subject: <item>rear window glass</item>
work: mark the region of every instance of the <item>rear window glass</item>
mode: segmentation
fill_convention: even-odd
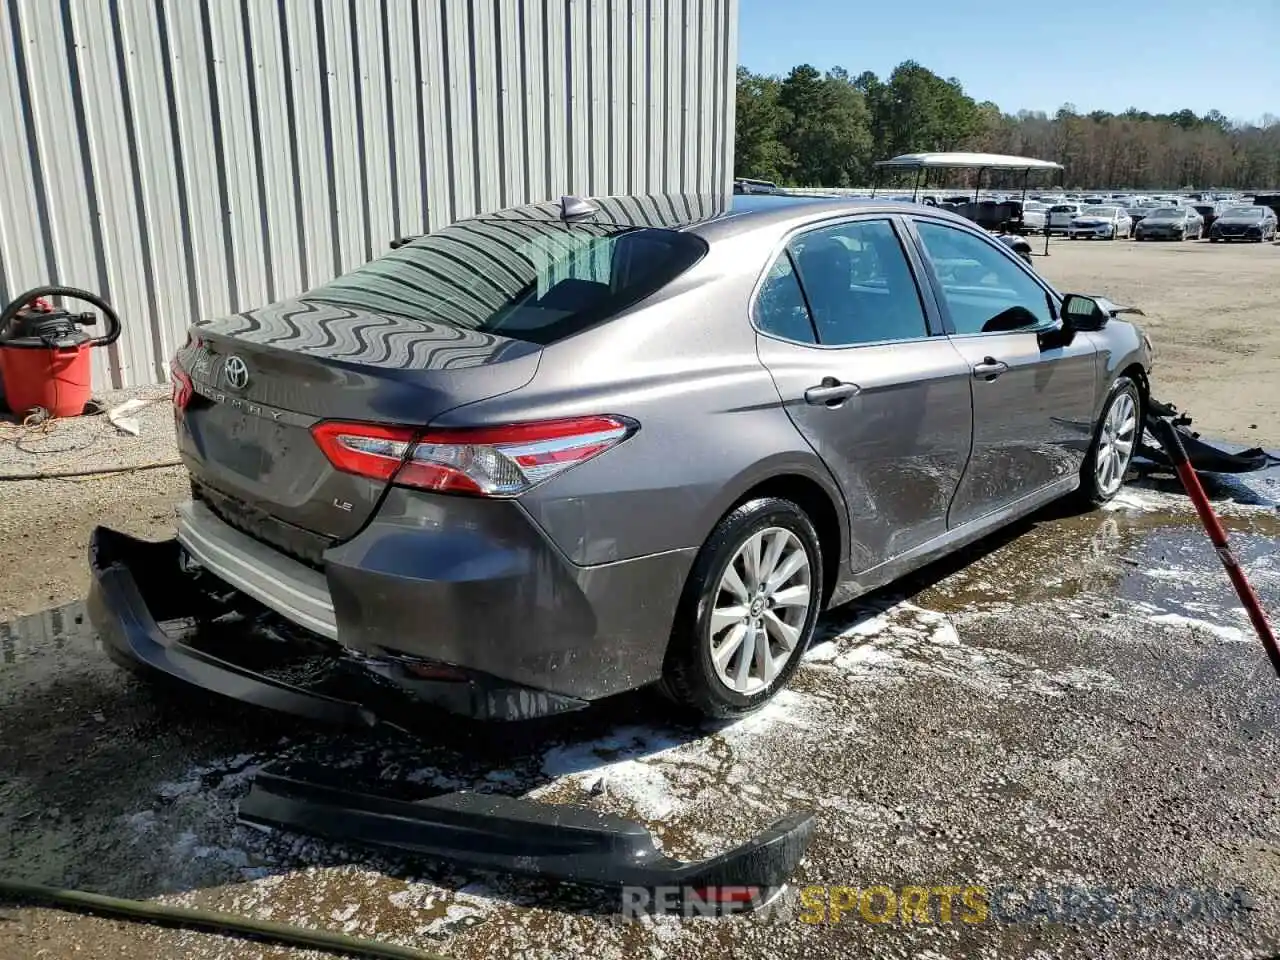
[[[707,250],[705,243],[695,235],[663,229],[587,223],[503,219],[463,221],[416,240],[305,294],[304,298],[445,324],[544,345],[574,334],[651,295],[697,262]]]

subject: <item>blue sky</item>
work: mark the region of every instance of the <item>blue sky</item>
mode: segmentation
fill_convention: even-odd
[[[1027,109],[1052,112],[1068,101],[1084,112],[1096,109],[1121,111],[1131,106],[1159,113],[1188,107],[1200,114],[1216,108],[1231,118],[1256,121],[1265,113],[1280,114],[1280,88],[1275,59],[1280,33],[1280,0],[1108,0],[1030,0],[740,0],[739,63],[757,72],[781,74],[805,61],[822,70],[841,65],[855,75],[869,68],[884,78],[902,60],[913,59],[944,77],[956,76],[975,100],[992,100],[1008,111]]]

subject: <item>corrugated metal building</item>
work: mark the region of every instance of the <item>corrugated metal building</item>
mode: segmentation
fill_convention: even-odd
[[[190,320],[245,309],[303,291],[382,253],[390,240],[485,210],[573,194],[728,193],[731,175],[737,0],[0,0],[0,296],[5,301],[34,285],[59,282],[104,293],[126,322],[122,340],[94,358],[98,388],[164,381],[169,357]]]

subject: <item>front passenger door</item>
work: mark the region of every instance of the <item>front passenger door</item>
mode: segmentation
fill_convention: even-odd
[[[966,227],[921,217],[912,223],[928,260],[936,290],[947,321],[951,341],[969,364],[974,426],[972,454],[951,508],[948,525],[953,528],[1016,503],[1057,483],[1067,484],[1078,474],[1092,436],[1097,352],[1088,335],[1080,335],[1064,346],[1060,338],[1043,336],[1058,329],[1055,303],[1046,287],[1003,245]]]

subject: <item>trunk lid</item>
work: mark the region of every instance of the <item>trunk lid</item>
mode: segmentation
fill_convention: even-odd
[[[175,363],[192,379],[193,393],[177,424],[179,448],[198,492],[223,519],[292,553],[314,561],[325,543],[352,537],[366,524],[388,484],[335,470],[312,437],[310,427],[325,419],[422,426],[450,409],[515,390],[529,382],[538,368],[539,346],[461,327],[299,298],[192,326],[190,342],[178,351]]]

